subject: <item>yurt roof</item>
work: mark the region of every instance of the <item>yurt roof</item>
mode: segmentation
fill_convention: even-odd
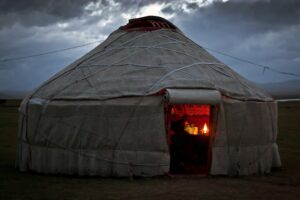
[[[214,89],[218,90],[225,96],[242,100],[272,100],[269,96],[256,87],[251,83],[210,54],[203,48],[188,38],[174,25],[165,19],[158,17],[149,16],[147,17],[130,20],[128,24],[111,33],[108,38],[94,49],[64,69],[42,85],[33,93],[31,97],[51,100],[56,99],[105,99],[128,96],[141,96],[154,94],[165,88],[197,88]]]

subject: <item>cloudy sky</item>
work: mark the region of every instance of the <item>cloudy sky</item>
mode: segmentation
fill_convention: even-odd
[[[266,66],[274,70],[297,74],[300,74],[300,0],[229,0],[225,1],[201,0],[180,0],[176,1],[158,0],[154,1],[144,0],[58,0],[20,0],[16,1],[8,0],[0,0],[0,91],[19,90],[30,90],[96,46],[98,41],[105,39],[109,34],[120,26],[126,24],[129,19],[149,15],[158,15],[171,21],[176,25],[189,37],[201,46]],[[235,70],[250,80],[257,82],[279,82],[294,79],[300,79],[299,77],[280,74],[270,70],[264,70],[260,67],[219,54],[211,52],[218,58]],[[14,59],[16,58],[86,44],[92,42],[92,44],[62,52],[24,59]]]

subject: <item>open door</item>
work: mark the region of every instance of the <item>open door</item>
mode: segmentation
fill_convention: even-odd
[[[165,111],[167,135],[170,154],[170,174],[208,174],[210,169],[211,159],[211,136],[215,128],[215,124],[213,116],[216,116],[216,106],[209,103],[217,104],[219,96],[211,96],[212,92],[205,93],[207,90],[183,90],[183,92],[177,89],[175,92],[171,91],[168,95],[168,100],[165,106]],[[188,95],[189,92],[193,92],[194,98],[189,97],[190,99],[182,97],[184,95]],[[194,95],[195,92],[201,94],[203,95]],[[204,93],[204,98],[202,98]]]
[[[168,105],[167,111],[168,119],[168,129],[167,133],[171,160],[170,165],[170,174],[207,174],[210,164],[210,128],[211,120],[210,116],[211,110],[211,105],[196,105],[184,104],[182,105]]]

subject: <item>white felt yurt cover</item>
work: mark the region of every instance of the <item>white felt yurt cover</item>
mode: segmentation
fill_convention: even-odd
[[[212,137],[212,159],[210,174],[244,175],[248,174],[269,172],[273,166],[278,168],[281,164],[276,142],[277,132],[277,106],[273,99],[215,58],[188,38],[172,24],[161,18],[152,17],[141,20],[152,20],[160,28],[148,29],[119,29],[114,32],[102,43],[90,52],[64,69],[42,85],[22,101],[20,112],[20,125],[18,137],[17,165],[21,171],[31,170],[46,173],[111,176],[128,176],[132,175],[145,176],[163,175],[169,171],[170,157],[166,136],[164,116],[165,95],[158,92],[168,89],[174,99],[182,98],[172,89],[189,90],[206,90],[209,98],[214,99],[219,107],[217,128],[215,133]]]

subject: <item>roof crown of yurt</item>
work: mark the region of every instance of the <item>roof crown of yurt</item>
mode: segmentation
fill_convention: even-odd
[[[16,160],[18,168],[22,171],[30,170],[47,174],[59,174],[101,176],[153,176],[169,174],[246,175],[270,172],[272,168],[281,166],[277,143],[277,106],[275,101],[267,94],[210,54],[202,47],[186,37],[180,29],[166,19],[154,15],[131,20],[109,35],[107,39],[91,51],[68,66],[41,85],[23,100],[20,109],[20,117],[17,156]]]

